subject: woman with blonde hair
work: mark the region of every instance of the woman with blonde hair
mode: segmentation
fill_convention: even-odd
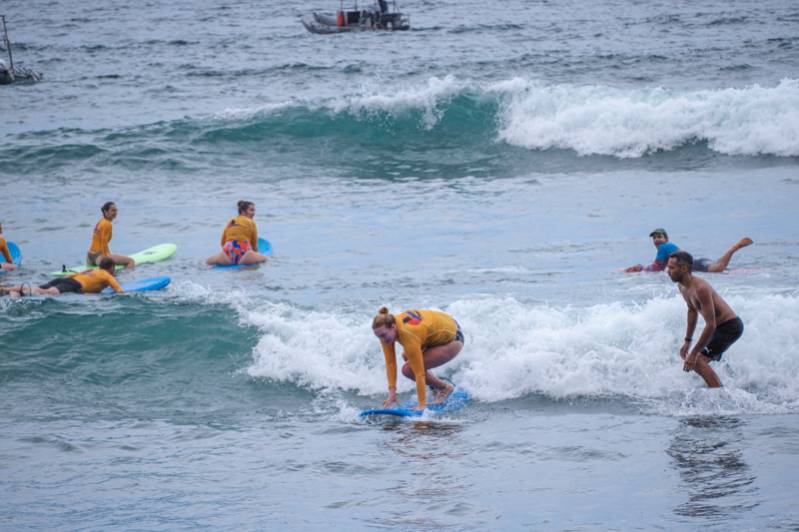
[[[435,403],[444,401],[454,389],[452,385],[436,377],[430,369],[443,365],[459,354],[464,344],[464,336],[457,322],[449,315],[443,312],[432,310],[408,310],[396,316],[390,314],[386,307],[382,307],[373,319],[372,328],[375,335],[380,341],[385,358],[388,383],[388,397],[382,405],[386,407],[396,402],[396,385],[397,369],[395,343],[399,342],[404,351],[402,355],[406,362],[401,369],[404,376],[416,382],[418,404],[416,410],[423,410],[426,405],[426,384],[436,392]]]

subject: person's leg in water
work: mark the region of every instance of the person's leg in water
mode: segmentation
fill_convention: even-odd
[[[709,388],[714,388],[722,386],[720,379],[714,370],[710,367],[709,363],[712,359],[702,354],[698,354],[697,361],[693,371],[697,372],[704,380]]]
[[[744,237],[737,242],[724,254],[715,262],[708,266],[707,271],[713,273],[718,273],[726,270],[735,252],[752,244],[753,240],[748,237]]]
[[[439,403],[445,400],[454,389],[452,385],[443,380],[438,378],[430,369],[440,366],[450,361],[457,356],[463,347],[464,343],[458,340],[454,340],[448,343],[428,348],[423,351],[423,355],[425,370],[425,379],[427,384],[435,391],[436,395],[434,400],[431,404]],[[407,378],[415,381],[415,376],[411,367],[406,358],[406,362],[402,368],[402,373]]]
[[[258,252],[252,250],[248,250],[239,261],[239,264],[246,265],[250,265],[262,263],[267,261],[268,259],[266,256]]]
[[[130,257],[121,255],[112,254],[108,256],[113,260],[115,264],[119,265],[123,265],[126,270],[131,270],[135,268],[135,261]],[[99,267],[99,260],[98,265]]]
[[[60,295],[60,292],[56,288],[46,289],[42,289],[38,287],[32,287],[26,283],[25,284],[2,287],[0,287],[0,296],[7,296],[13,299],[19,298],[23,296],[27,293],[27,295]]]
[[[212,255],[206,260],[206,264],[211,265],[229,265],[233,264],[229,257],[223,252],[219,252]]]

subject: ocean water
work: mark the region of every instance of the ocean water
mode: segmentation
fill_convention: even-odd
[[[120,208],[111,249],[125,254],[167,241],[179,245],[174,259],[121,274],[124,279],[169,274],[173,283],[163,292],[131,296],[0,300],[0,529],[471,530],[796,530],[799,444],[799,236],[799,4],[779,0],[706,2],[615,1],[401,2],[413,25],[410,32],[317,36],[302,29],[301,13],[335,10],[336,2],[83,2],[10,0],[3,3],[16,60],[45,74],[41,83],[0,87],[0,217],[6,236],[23,248],[24,266],[0,282],[45,282],[49,272],[82,259],[102,203],[113,199]],[[437,308],[453,314],[465,330],[466,348],[440,372],[470,392],[474,401],[458,414],[409,422],[359,419],[358,412],[382,402],[386,386],[382,355],[369,327],[372,315],[384,304],[392,309]],[[617,269],[654,258],[649,231],[666,226],[672,241],[698,256],[716,258],[743,235],[756,243],[734,255],[731,271],[706,277],[744,320],[745,335],[714,365],[726,387],[708,391],[697,375],[683,373],[677,351],[685,330],[685,304],[665,274],[619,274]],[[204,266],[239,198],[256,201],[259,230],[275,246],[275,259],[256,271],[213,271]],[[400,380],[400,393],[411,396],[411,382]]]

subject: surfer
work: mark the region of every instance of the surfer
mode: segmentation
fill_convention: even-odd
[[[457,322],[449,315],[443,312],[431,310],[408,310],[396,316],[390,314],[386,307],[382,307],[373,319],[372,328],[375,335],[380,340],[385,359],[388,382],[388,397],[382,405],[386,407],[397,401],[396,392],[397,363],[394,343],[399,342],[405,350],[402,354],[405,363],[401,370],[404,376],[416,382],[418,404],[416,410],[423,410],[426,405],[426,384],[436,393],[434,403],[443,402],[455,389],[452,385],[435,376],[429,369],[443,365],[458,355],[464,344],[464,336]]]
[[[650,272],[658,272],[665,269],[669,256],[679,250],[678,246],[671,242],[669,240],[666,230],[662,228],[658,228],[649,233],[657,252],[654,262],[646,266],[639,264],[626,268],[624,271],[628,273],[639,272],[643,271]],[[705,258],[698,259],[694,262],[693,271],[715,273],[722,272],[727,268],[734,253],[743,248],[752,244],[753,240],[748,237],[743,237],[731,247],[728,251],[715,261]]]
[[[10,253],[6,240],[3,235],[2,224],[0,224],[0,253],[5,260],[4,262],[0,262],[0,269],[8,270],[12,270],[16,269],[16,265],[14,264],[13,259]]]
[[[99,269],[88,270],[65,277],[55,279],[38,287],[29,288],[28,295],[45,295],[56,296],[66,293],[75,293],[80,294],[99,293],[108,286],[112,287],[115,292],[120,293],[124,291],[118,282],[114,277],[115,263],[110,257],[103,257],[100,262]],[[0,296],[7,295],[14,298],[24,295],[24,285],[15,285],[17,286],[0,287]]]
[[[258,233],[256,224],[253,220],[255,213],[255,203],[241,200],[237,203],[239,215],[229,220],[223,231],[221,239],[222,251],[210,256],[206,262],[210,265],[234,265],[238,264],[247,265],[262,263],[267,261],[267,257],[258,251]]]
[[[118,209],[114,202],[106,202],[101,208],[103,217],[95,226],[93,233],[91,245],[87,253],[87,257],[86,262],[88,266],[98,266],[102,259],[107,257],[113,260],[114,263],[123,265],[129,269],[135,268],[135,261],[130,257],[122,255],[111,254],[109,247],[110,240],[112,239],[113,221],[118,216]]]
[[[722,382],[708,363],[720,360],[722,355],[743,333],[743,322],[732,309],[705,280],[692,275],[693,256],[684,251],[679,251],[670,256],[667,263],[667,273],[673,282],[678,283],[678,287],[688,306],[686,335],[679,353],[684,362],[683,370],[687,372],[695,371],[703,378],[709,387],[720,387]],[[705,321],[704,331],[691,349],[691,344],[699,313]]]

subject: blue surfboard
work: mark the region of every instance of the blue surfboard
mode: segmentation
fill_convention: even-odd
[[[403,404],[395,408],[386,408],[365,410],[360,413],[360,417],[380,415],[386,415],[402,417],[419,417],[426,413],[442,414],[455,412],[464,408],[470,400],[469,394],[465,390],[457,389],[445,399],[442,403],[428,405],[424,411],[413,410],[418,402],[412,401]]]
[[[258,246],[259,250],[258,252],[267,256],[271,257],[273,253],[273,249],[271,243],[267,240],[259,237],[258,242]],[[238,270],[239,269],[250,269],[257,268],[260,264],[244,265],[239,264],[223,265],[218,264],[213,266],[213,269]]]
[[[171,280],[169,276],[161,276],[159,277],[147,278],[136,281],[121,283],[121,286],[125,292],[142,292],[160,290],[170,284]],[[100,293],[105,294],[115,294],[114,290],[110,287],[107,287]]]
[[[12,258],[12,263],[16,265],[16,266],[20,266],[22,262],[21,251],[19,247],[14,243],[8,240],[6,243]],[[0,268],[0,273],[4,273],[7,271]],[[0,254],[0,260],[5,260],[2,258],[2,254]]]

